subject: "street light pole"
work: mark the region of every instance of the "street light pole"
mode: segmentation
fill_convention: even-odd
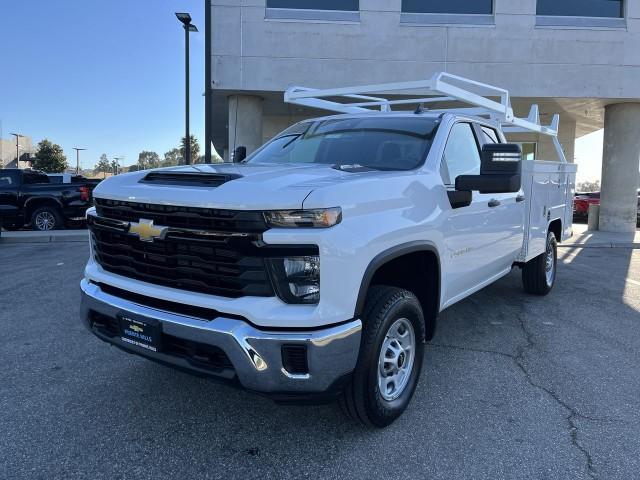
[[[191,17],[189,13],[176,13],[175,15],[182,24],[185,31],[185,160],[185,164],[191,164],[191,154],[190,131],[189,119],[190,115],[190,109],[189,100],[190,96],[189,89],[189,33],[198,31],[196,26],[191,23]]]
[[[212,69],[211,65],[212,41],[212,29],[211,25],[212,21],[212,9],[210,4],[210,0],[205,0],[205,163],[209,164],[212,162],[211,158],[212,134],[211,136],[213,115],[212,106]]]
[[[118,175],[120,168],[119,161],[124,159],[124,157],[122,156],[118,156],[114,157],[115,164],[114,175]]]
[[[76,150],[77,161],[76,170],[76,175],[79,175],[80,171],[80,163],[79,152],[84,150],[88,150],[85,148],[73,147],[74,150]]]
[[[10,133],[10,135],[15,136],[16,142],[16,168],[19,168],[19,138],[23,138],[25,136],[24,135],[16,133]]]

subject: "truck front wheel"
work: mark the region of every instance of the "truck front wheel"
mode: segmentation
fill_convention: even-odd
[[[411,292],[396,287],[374,286],[369,289],[362,319],[363,327],[359,357],[351,380],[343,392],[340,402],[344,411],[355,420],[365,425],[381,428],[390,424],[402,414],[407,407],[414,393],[420,376],[424,351],[425,326],[423,314],[419,301]]]
[[[522,275],[524,290],[528,293],[539,295],[545,295],[550,292],[555,282],[557,267],[557,242],[554,233],[549,231],[547,235],[546,247],[545,252],[524,264],[522,271]]]

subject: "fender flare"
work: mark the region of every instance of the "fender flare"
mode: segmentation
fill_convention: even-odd
[[[371,261],[365,270],[361,283],[357,298],[354,314],[354,318],[359,318],[363,311],[369,286],[374,275],[379,268],[390,261],[405,255],[422,251],[426,251],[435,254],[438,269],[437,288],[437,301],[436,316],[440,309],[441,293],[441,264],[439,252],[433,241],[419,240],[398,245],[383,251],[376,255]]]
[[[61,201],[55,197],[51,196],[35,196],[27,199],[24,205],[25,212],[29,210],[34,202],[45,201],[55,204],[58,208],[62,209],[63,205]],[[36,208],[38,207],[33,207]]]

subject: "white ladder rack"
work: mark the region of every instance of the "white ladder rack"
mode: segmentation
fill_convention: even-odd
[[[533,104],[527,118],[515,117],[511,104],[509,91],[504,89],[440,71],[429,80],[424,80],[327,89],[315,89],[293,85],[285,91],[284,102],[292,104],[348,114],[383,112],[390,112],[393,105],[423,104],[452,101],[460,102],[469,106],[462,108],[434,109],[426,112],[431,113],[458,113],[467,115],[486,116],[500,123],[505,133],[536,133],[551,136],[559,159],[566,164],[565,155],[557,137],[559,125],[559,115],[555,113],[549,126],[541,126],[538,105]],[[390,99],[369,95],[384,93],[406,94],[412,90],[428,91],[427,96],[401,99]],[[351,102],[339,101],[340,98],[351,100]],[[499,96],[500,101],[493,100]]]

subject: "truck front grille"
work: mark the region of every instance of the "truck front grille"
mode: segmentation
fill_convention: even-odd
[[[185,290],[233,298],[245,296],[274,296],[264,258],[266,249],[260,248],[262,228],[257,217],[252,221],[247,220],[254,212],[238,212],[180,207],[170,207],[103,200],[99,200],[97,209],[98,217],[89,215],[88,224],[91,231],[95,260],[108,272],[154,284]],[[130,223],[142,220],[153,220],[154,226],[169,227],[160,238],[144,241],[139,237],[129,232]],[[226,230],[210,228],[219,224],[219,218],[225,218]],[[196,229],[195,225],[209,225],[208,229]],[[187,223],[191,227],[183,228]],[[242,231],[246,226],[249,230]]]
[[[94,200],[98,216],[117,220],[138,222],[141,218],[153,220],[155,224],[169,227],[215,231],[258,233],[262,233],[268,229],[262,213],[258,211],[242,211],[153,204],[140,203],[97,198]]]

